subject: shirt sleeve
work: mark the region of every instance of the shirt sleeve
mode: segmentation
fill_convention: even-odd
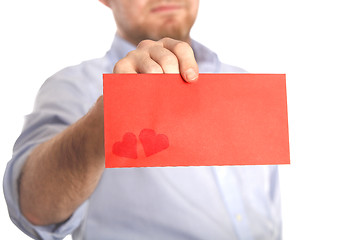
[[[66,235],[71,234],[74,230],[80,226],[86,214],[88,204],[86,200],[72,215],[68,220],[60,224],[44,226],[36,226],[32,224],[22,215],[19,205],[18,183],[22,168],[30,152],[37,146],[61,132],[85,114],[94,102],[94,98],[90,98],[86,93],[88,89],[83,89],[78,86],[84,83],[76,83],[73,77],[68,77],[65,71],[46,81],[40,90],[36,99],[34,110],[30,115],[26,116],[23,130],[20,136],[15,143],[13,151],[13,156],[7,165],[5,172],[3,184],[4,193],[10,217],[17,227],[34,239],[63,239]]]

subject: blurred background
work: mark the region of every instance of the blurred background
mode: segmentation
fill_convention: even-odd
[[[355,0],[305,0],[301,1],[283,0],[201,0],[199,15],[192,32],[192,37],[216,52],[223,62],[242,67],[253,73],[287,73],[287,85],[291,159],[291,165],[280,166],[283,224],[283,238],[287,240],[320,239],[360,239],[358,228],[360,212],[360,125],[360,6]],[[0,72],[1,79],[0,166],[1,184],[7,161],[11,158],[13,144],[20,133],[25,115],[31,112],[35,96],[42,83],[50,76],[64,67],[77,64],[85,60],[103,56],[109,48],[115,33],[115,26],[111,11],[97,1],[82,0],[72,1],[19,0],[15,1],[0,1]],[[0,238],[23,240],[30,239],[13,225],[8,216],[5,201],[1,193],[0,202]]]

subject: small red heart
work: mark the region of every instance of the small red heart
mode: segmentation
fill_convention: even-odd
[[[166,149],[169,147],[169,140],[167,136],[163,134],[156,134],[154,130],[150,129],[143,129],[140,133],[139,138],[141,143],[142,143],[146,157],[150,156]]]
[[[115,155],[122,157],[130,158],[135,159],[137,158],[137,140],[135,134],[129,132],[124,134],[123,139],[122,141],[116,142],[113,144],[112,151]]]

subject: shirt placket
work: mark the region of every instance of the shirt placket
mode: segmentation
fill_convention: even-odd
[[[252,240],[253,238],[250,233],[251,233],[249,224],[246,212],[244,206],[243,201],[244,203],[243,197],[241,194],[241,186],[239,182],[239,178],[235,177],[236,172],[230,167],[219,166],[215,166],[213,169],[214,175],[217,181],[221,195],[230,217],[233,224],[233,226],[238,237],[238,239]]]

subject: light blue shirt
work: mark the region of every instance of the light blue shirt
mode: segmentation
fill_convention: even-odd
[[[42,239],[61,239],[72,233],[74,239],[129,239],[184,240],[199,239],[224,240],[241,239],[252,240],[281,239],[281,220],[278,175],[277,166],[182,167],[106,169],[94,193],[73,214],[71,218],[62,224],[41,227],[30,224],[20,212],[17,181],[22,167],[30,151],[36,146],[62,131],[84,115],[102,93],[102,73],[111,73],[115,63],[136,47],[116,36],[112,46],[103,58],[84,62],[79,65],[66,68],[52,76],[43,84],[37,96],[33,112],[27,116],[22,134],[15,143],[12,161],[8,163],[4,178],[4,192],[11,219],[20,229],[33,238]],[[240,73],[244,70],[221,63],[216,54],[193,40],[192,45],[201,72],[217,73],[224,72]]]

